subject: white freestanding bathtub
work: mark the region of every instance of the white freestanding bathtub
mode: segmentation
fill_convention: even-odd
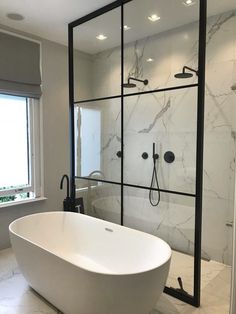
[[[169,270],[171,254],[171,249],[163,240],[148,234],[84,215],[66,212],[50,212],[26,216],[11,223],[9,227],[12,246],[21,271],[31,287],[65,314],[147,314],[151,311],[164,288]]]

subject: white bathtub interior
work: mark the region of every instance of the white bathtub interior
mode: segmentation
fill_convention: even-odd
[[[58,256],[65,260],[86,270],[93,272],[115,275],[134,274],[144,272],[162,265],[166,260],[166,256],[170,254],[169,249],[163,241],[143,233],[141,238],[139,232],[129,228],[125,228],[125,234],[123,228],[117,224],[111,224],[91,218],[88,220],[87,216],[79,214],[79,219],[76,219],[76,214],[65,215],[61,212],[51,212],[33,215],[19,219],[10,225],[10,231],[24,238],[45,250]],[[130,248],[132,242],[132,251]]]

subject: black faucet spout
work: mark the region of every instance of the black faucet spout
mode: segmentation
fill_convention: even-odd
[[[69,198],[70,197],[69,190],[69,179],[68,175],[64,174],[62,177],[60,184],[60,188],[62,191],[63,187],[63,184],[65,179],[66,179],[67,185],[67,196],[65,197]]]

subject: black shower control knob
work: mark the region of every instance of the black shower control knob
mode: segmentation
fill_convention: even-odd
[[[159,159],[159,154],[156,153],[156,155],[155,153],[153,157],[154,159],[155,160]]]
[[[122,156],[122,152],[120,151],[119,150],[116,154],[118,158],[121,158]]]
[[[148,160],[148,153],[147,152],[143,152],[142,157],[142,158],[146,160],[147,158]]]
[[[175,156],[173,152],[169,151],[168,151],[167,152],[166,151],[164,155],[164,159],[167,163],[171,163],[174,162],[175,158]]]

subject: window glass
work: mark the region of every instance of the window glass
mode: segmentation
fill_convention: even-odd
[[[38,196],[37,184],[39,181],[39,128],[38,130],[39,124],[37,120],[39,117],[39,109],[34,100],[24,97],[19,97],[0,94],[0,125],[1,143],[0,166],[0,203],[18,200],[26,198],[30,198]]]

